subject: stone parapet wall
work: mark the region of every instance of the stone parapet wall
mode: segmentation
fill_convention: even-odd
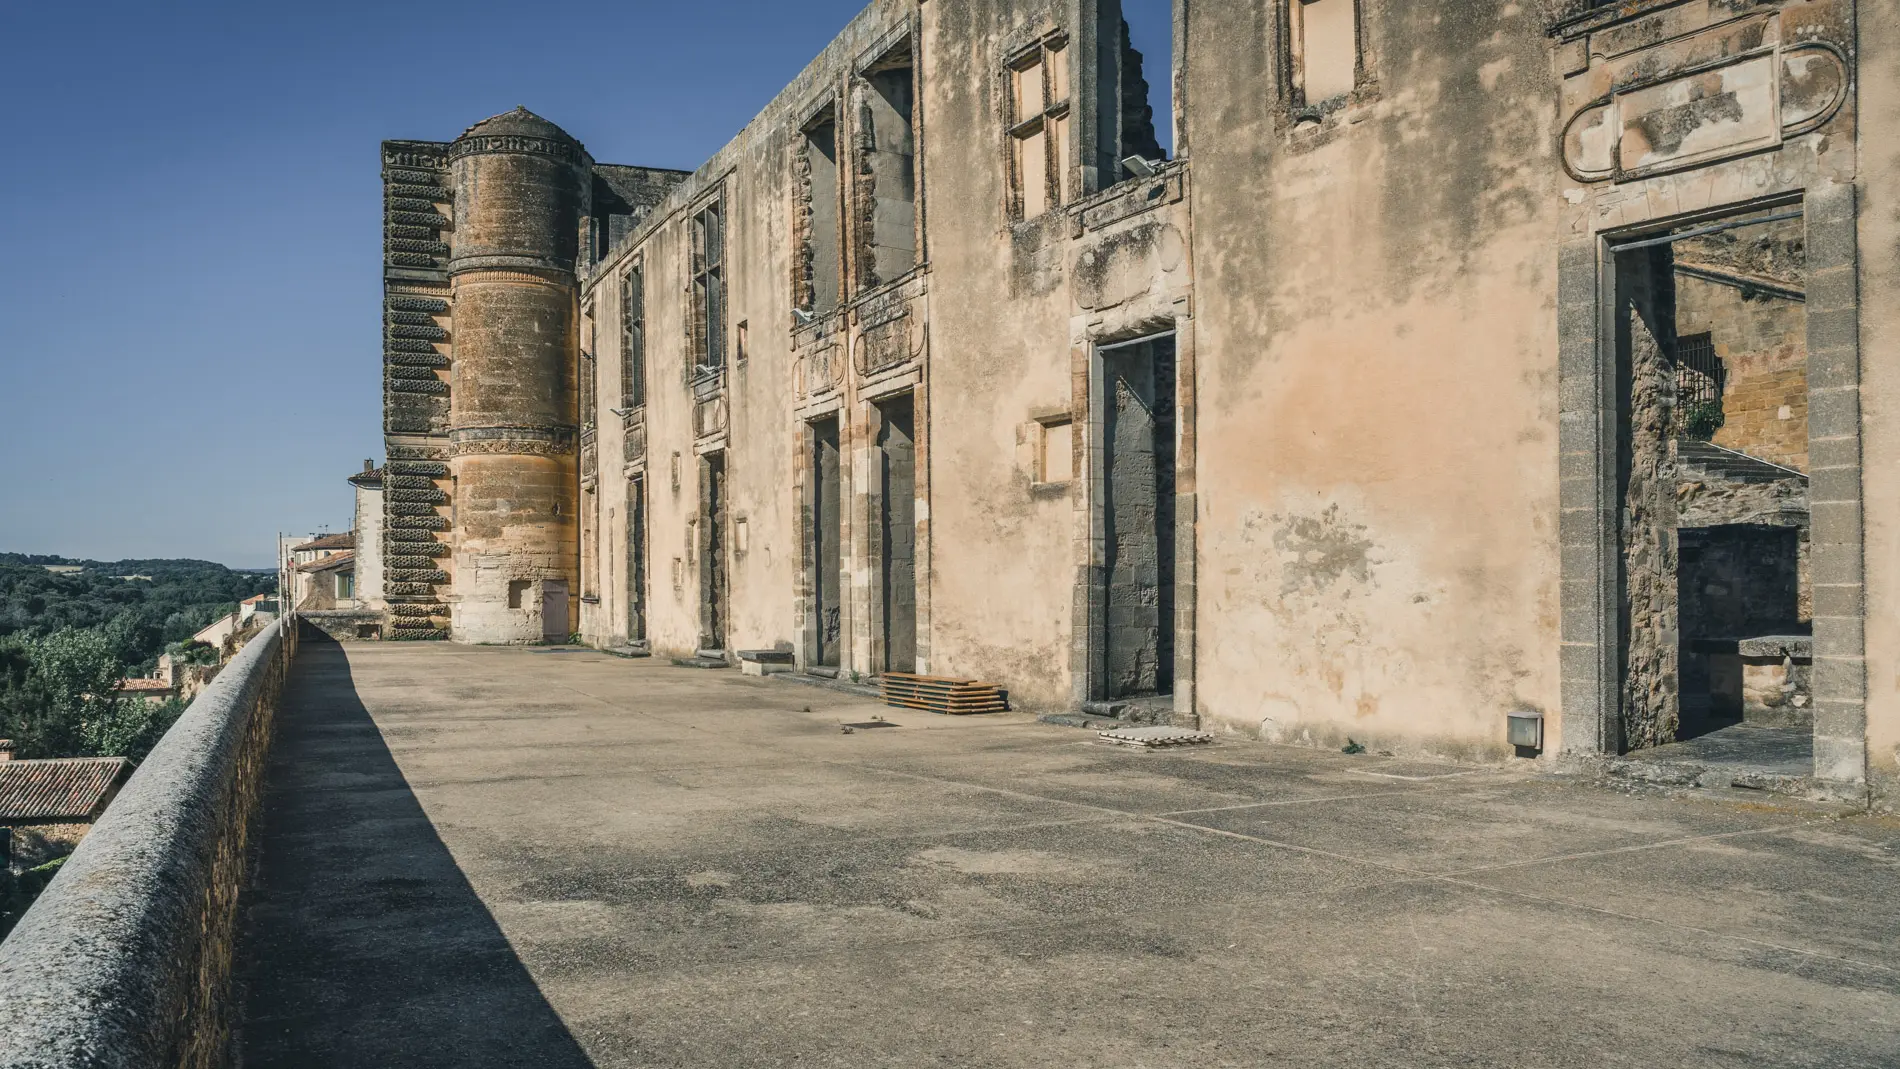
[[[251,641],[162,739],[0,949],[0,1067],[209,1067],[235,1064],[233,1034],[237,1009],[231,996],[232,954],[250,823],[258,807],[274,711],[297,646],[297,618],[276,622]]]

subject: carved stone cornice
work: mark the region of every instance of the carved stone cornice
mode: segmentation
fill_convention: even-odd
[[[476,135],[462,138],[450,146],[447,159],[452,162],[474,155],[495,154],[526,155],[538,155],[577,165],[581,162],[583,154],[581,147],[576,143],[555,138],[518,135]]]
[[[455,457],[481,455],[507,455],[570,458],[577,457],[577,428],[571,427],[481,427],[452,429],[450,433],[450,456]]]
[[[572,261],[547,259],[539,257],[507,254],[478,254],[457,256],[450,260],[448,270],[453,281],[475,273],[486,276],[485,281],[537,284],[573,288],[577,286]]]

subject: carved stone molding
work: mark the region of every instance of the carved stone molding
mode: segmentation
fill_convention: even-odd
[[[1565,93],[1573,108],[1560,139],[1563,166],[1578,182],[1629,182],[1780,148],[1786,141],[1827,124],[1847,102],[1852,69],[1846,51],[1824,40],[1785,41],[1780,12],[1768,11],[1703,27],[1686,23],[1688,7],[1654,16],[1673,20],[1666,26],[1617,26],[1590,35],[1588,61],[1566,81]],[[1678,34],[1656,43],[1654,34]]]
[[[435,584],[422,582],[387,582],[385,586],[385,595],[396,596],[422,596],[427,597],[434,596],[436,589]]]
[[[390,378],[386,384],[390,392],[399,394],[438,395],[446,396],[450,391],[449,385],[438,378],[432,376],[426,379]],[[397,370],[391,367],[390,372]]]
[[[480,135],[461,138],[449,148],[448,158],[451,162],[472,155],[491,154],[540,155],[572,164],[580,163],[582,154],[579,146],[571,141],[520,135]]]
[[[449,267],[453,285],[500,283],[505,284],[536,284],[567,289],[576,288],[571,261],[557,261],[519,255],[495,254],[462,256],[451,259]]]
[[[722,393],[705,400],[696,402],[694,406],[694,432],[696,438],[706,438],[725,433],[728,423],[728,409],[726,396]]]
[[[385,507],[385,511],[391,516],[409,516],[436,517],[440,515],[434,506],[443,502],[389,502]]]
[[[449,474],[448,465],[439,459],[445,452],[438,448],[419,449],[411,447],[390,447],[388,451],[390,458],[385,465],[387,476],[401,476],[418,475],[445,479]],[[402,455],[397,455],[397,449],[402,449]]]
[[[424,239],[406,238],[389,238],[385,243],[386,251],[399,252],[420,253],[433,256],[447,256],[451,249],[446,243]]]
[[[447,330],[432,323],[427,325],[391,324],[386,329],[389,338],[425,339],[433,341],[443,341],[449,338]]]
[[[577,453],[577,436],[574,428],[485,427],[455,429],[450,432],[450,456],[491,455],[515,455],[560,458],[574,457]]]
[[[406,184],[393,184],[386,187],[387,194],[392,198],[416,201],[429,204],[428,208],[417,210],[434,210],[435,203],[452,203],[452,191],[443,187],[432,185],[418,185]]]
[[[385,521],[392,530],[414,530],[424,532],[435,532],[446,531],[449,527],[447,519],[438,514],[429,516],[391,516]]]
[[[385,219],[387,223],[423,226],[437,231],[452,229],[451,219],[432,210],[423,210],[392,210],[386,213]]]
[[[385,354],[385,360],[388,365],[421,368],[445,368],[449,366],[450,360],[439,352],[423,353],[394,352]]]
[[[643,421],[628,424],[625,430],[623,453],[623,461],[628,462],[639,460],[646,455],[647,443],[647,429],[645,423]]]
[[[446,299],[408,294],[390,294],[385,297],[385,307],[392,312],[408,312],[441,315],[449,312],[450,306]]]

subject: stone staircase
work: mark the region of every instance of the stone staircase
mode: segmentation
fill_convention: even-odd
[[[1705,475],[1709,481],[1752,483],[1776,482],[1792,478],[1807,479],[1801,472],[1765,461],[1741,452],[1707,442],[1678,439],[1677,444],[1677,462],[1682,469],[1694,469]]]

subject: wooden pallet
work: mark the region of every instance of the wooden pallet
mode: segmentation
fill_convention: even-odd
[[[883,701],[889,706],[956,715],[1004,711],[1008,708],[1007,695],[999,686],[978,681],[887,672],[879,677]]]

